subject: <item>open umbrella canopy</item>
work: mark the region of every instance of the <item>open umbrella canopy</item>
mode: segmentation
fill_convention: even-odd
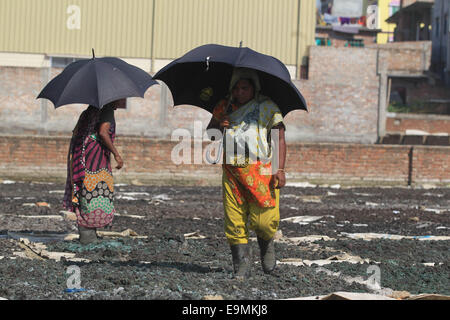
[[[50,81],[43,89],[40,93],[37,98],[45,98],[50,100],[56,108],[63,105],[76,103],[92,105],[100,109],[104,105],[110,102],[124,98],[131,97],[143,97],[146,90],[152,85],[157,83],[147,72],[124,61],[118,58],[113,57],[95,58],[94,55],[92,59],[84,59],[74,62],[69,65],[57,76]]]
[[[167,84],[172,94],[175,105],[187,104],[197,106],[211,112],[218,101],[227,95],[232,74],[234,68],[244,67],[256,70],[261,84],[261,93],[272,99],[278,105],[284,117],[288,112],[297,109],[307,110],[305,99],[293,83],[286,67],[281,61],[271,56],[260,53],[246,47],[232,47],[213,44],[208,44],[196,48],[190,51],[183,56],[175,60],[160,70],[153,78],[160,80]]]

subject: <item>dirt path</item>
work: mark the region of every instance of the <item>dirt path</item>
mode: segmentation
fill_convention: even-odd
[[[116,208],[118,212],[111,231],[121,232],[131,228],[139,237],[104,237],[101,245],[80,246],[76,240],[62,241],[67,234],[76,233],[76,223],[61,211],[63,185],[39,183],[4,183],[0,185],[0,297],[11,299],[201,299],[206,296],[220,296],[225,299],[283,299],[307,296],[323,295],[338,291],[381,293],[374,287],[367,284],[375,274],[370,266],[378,266],[381,289],[404,290],[412,294],[431,293],[450,295],[450,240],[441,240],[450,235],[450,189],[362,188],[317,187],[313,188],[287,187],[282,190],[280,232],[276,244],[278,266],[274,275],[265,275],[260,269],[257,243],[252,241],[253,255],[252,277],[244,283],[232,279],[231,254],[223,233],[223,214],[221,189],[217,187],[164,187],[116,185]],[[45,242],[47,252],[63,252],[66,257],[59,260],[50,259],[34,244],[39,238]],[[73,285],[78,271],[83,292],[70,293],[64,291]],[[385,233],[384,239],[363,240],[358,238],[364,234],[373,236]],[[22,237],[29,237],[31,242],[18,241]],[[400,240],[393,240],[394,236],[407,236]]]

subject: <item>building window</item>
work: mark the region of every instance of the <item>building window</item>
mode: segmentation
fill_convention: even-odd
[[[345,43],[345,47],[364,47],[364,41],[361,39],[351,39],[353,40],[349,40]]]
[[[51,57],[51,67],[60,68],[64,68],[70,64],[71,63],[82,59],[63,57]]]
[[[331,46],[331,40],[329,38],[317,37],[315,39],[317,47],[318,46]]]

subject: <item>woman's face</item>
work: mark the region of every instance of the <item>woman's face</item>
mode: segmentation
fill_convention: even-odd
[[[252,84],[249,80],[244,79],[240,79],[235,85],[232,90],[232,96],[235,101],[238,105],[244,105],[254,97],[254,88]]]

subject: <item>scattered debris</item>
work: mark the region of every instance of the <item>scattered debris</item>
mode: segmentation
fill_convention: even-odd
[[[445,295],[433,294],[422,294],[418,295],[414,295],[412,296],[407,300],[450,300],[450,296]]]
[[[416,226],[417,229],[426,228],[430,227],[430,226],[434,224],[430,222],[426,222],[424,223],[423,223],[419,225]]]
[[[121,287],[114,289],[113,292],[114,295],[118,295],[122,293],[125,289],[122,287]]]
[[[89,262],[89,260],[80,258],[75,258],[75,253],[57,252],[51,252],[46,250],[47,246],[42,243],[33,243],[29,240],[25,238],[20,238],[18,245],[26,251],[22,252],[12,252],[16,255],[22,257],[26,257],[31,259],[35,259],[42,260],[51,259],[56,261],[60,261],[62,257],[69,261],[78,262]]]
[[[412,295],[407,291],[394,291],[388,296],[394,299],[405,299],[410,297]]]
[[[29,207],[35,207],[36,205],[36,203],[23,203],[22,206]]]
[[[116,196],[115,194],[115,199],[126,200],[132,201],[137,200],[139,200],[131,196],[127,196],[118,194]]]
[[[143,186],[144,184],[140,181],[136,179],[134,180],[132,180],[131,183],[132,185],[139,186]]]
[[[36,206],[41,207],[49,207],[50,209],[50,204],[49,204],[46,202],[38,202],[37,201]]]
[[[422,292],[449,294],[445,279],[448,254],[445,242],[394,241],[416,234],[422,239],[437,240],[436,236],[448,236],[448,216],[427,213],[422,209],[430,208],[444,212],[449,205],[447,201],[448,190],[438,189],[445,197],[423,197],[424,191],[398,188],[384,192],[379,188],[361,188],[331,192],[332,189],[288,189],[286,215],[309,214],[300,218],[314,217],[307,227],[285,222],[275,236],[280,272],[273,277],[265,277],[258,265],[252,266],[256,271],[245,286],[231,280],[232,260],[223,230],[223,212],[219,187],[201,189],[197,187],[135,187],[129,191],[146,191],[150,196],[142,192],[121,194],[147,201],[118,201],[119,217],[129,217],[134,219],[116,219],[114,230],[134,229],[122,239],[110,239],[124,236],[122,232],[105,234],[99,244],[83,246],[77,241],[61,241],[68,232],[77,232],[72,213],[59,211],[58,191],[48,200],[54,208],[36,208],[36,201],[42,201],[42,190],[62,189],[16,184],[22,193],[18,193],[9,186],[1,187],[6,191],[0,217],[5,227],[0,235],[0,272],[5,290],[0,294],[9,299],[25,298],[64,299],[80,298],[85,299],[136,298],[157,299],[282,299],[299,296],[299,300],[313,299],[318,300],[329,297],[364,300],[369,294],[357,297],[355,292],[369,292],[375,296],[400,300],[441,297],[437,295],[413,295]],[[80,265],[83,283],[89,283],[89,290],[80,294],[64,293],[66,268],[72,264]],[[368,288],[367,259],[381,268],[382,284],[404,292],[376,290]],[[371,243],[354,239],[338,231],[353,230],[378,234]],[[254,262],[259,263],[258,245],[254,237],[251,243]],[[54,238],[55,242],[44,242],[47,248],[34,245],[41,238]],[[36,196],[33,200],[9,200],[17,195]],[[20,236],[29,239],[27,250],[18,244]],[[152,200],[160,207],[148,206],[151,198],[162,194],[168,196]],[[354,190],[372,195],[355,199]],[[366,200],[379,204],[377,208],[364,207]],[[302,198],[313,202],[322,199],[321,205],[303,203]],[[148,235],[148,240],[139,241],[138,235]],[[346,229],[335,228],[337,219]],[[38,213],[60,215],[54,219]],[[324,196],[338,195],[325,203]],[[300,208],[298,212],[287,209],[290,205]],[[22,202],[34,202],[32,207],[23,206]],[[78,258],[84,258],[86,263],[73,263]],[[14,237],[8,235],[9,230],[17,230]],[[430,221],[430,227],[416,228]],[[325,218],[328,213],[335,215],[335,219]],[[419,217],[418,222],[407,218],[415,216]],[[317,273],[320,268],[329,272]]]
[[[424,196],[429,196],[438,197],[442,197],[445,195],[441,194],[429,193],[424,193]]]
[[[60,212],[65,220],[73,221],[77,221],[77,217],[75,213],[70,211],[63,210],[61,211]]]
[[[68,288],[64,290],[64,292],[68,293],[72,293],[83,292],[87,290],[83,288],[82,288]]]
[[[319,220],[323,218],[323,216],[294,216],[296,217],[292,217],[281,219],[281,221],[289,222],[293,223],[297,223],[302,225],[306,225],[310,223],[311,222]]]
[[[199,231],[194,231],[196,232],[188,233],[184,234],[184,238],[187,239],[205,239],[206,237],[200,234]]]
[[[435,236],[431,235],[421,236],[405,236],[388,234],[366,233],[348,233],[342,232],[340,235],[354,239],[372,240],[373,239],[385,239],[396,240],[405,239],[428,240],[450,240],[450,236]]]
[[[154,196],[153,195],[152,200],[167,201],[173,200],[166,194],[162,194]]]
[[[440,209],[434,208],[429,208],[421,207],[422,210],[428,212],[433,212],[437,214],[440,214],[444,212],[450,212],[450,208],[438,208]]]
[[[119,193],[122,194],[126,196],[150,196],[150,194],[146,192],[123,192]]]
[[[136,215],[121,214],[117,212],[113,215],[118,216],[130,218],[142,219],[146,218],[146,216]]]
[[[288,187],[292,187],[309,188],[313,188],[317,187],[317,185],[311,184],[308,182],[289,182],[285,185]]]
[[[364,293],[344,292],[336,292],[330,294],[326,296],[319,300],[395,300],[395,299],[382,295],[368,293]]]
[[[97,231],[97,234],[102,237],[109,237],[113,238],[118,237],[129,237],[139,239],[145,239],[149,237],[145,236],[140,236],[135,232],[131,229],[127,229],[121,232],[107,231]],[[70,241],[79,239],[79,235],[71,233],[66,236],[65,235],[64,241]]]
[[[380,205],[377,203],[369,202],[365,202],[365,203],[366,206],[375,207]]]
[[[322,196],[301,196],[300,198],[303,202],[320,203],[323,201],[321,200]]]
[[[224,300],[224,298],[220,295],[207,295],[203,297],[202,300]]]
[[[275,234],[273,238],[275,240],[273,241],[278,241],[283,238],[282,230],[280,229],[278,229]]]
[[[298,245],[300,243],[306,242],[325,241],[332,241],[336,239],[334,239],[324,235],[308,235],[310,236],[296,237],[283,237],[277,241],[282,242]]]

